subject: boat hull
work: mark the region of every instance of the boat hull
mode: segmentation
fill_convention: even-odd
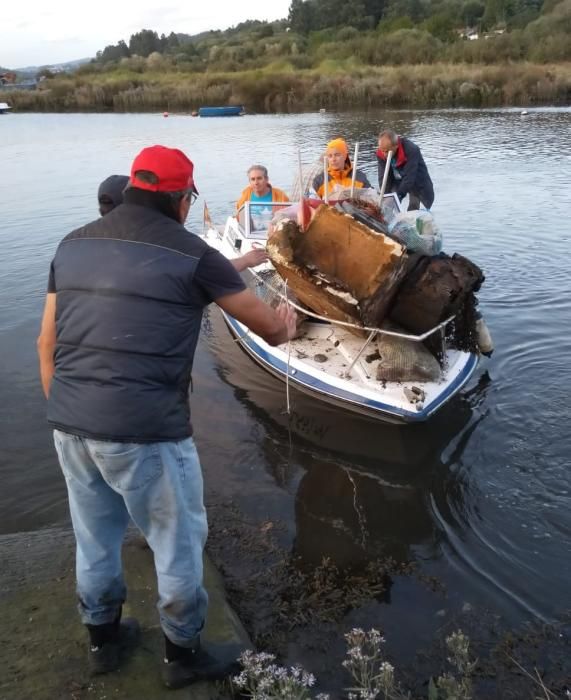
[[[244,111],[244,107],[240,105],[241,106],[230,106],[208,107],[200,107],[197,114],[201,117],[210,117],[233,116],[238,116],[242,115]]]
[[[410,410],[336,386],[316,376],[312,373],[289,367],[289,381],[290,385],[305,393],[313,396],[332,405],[385,422],[401,424],[422,422],[427,420],[466,384],[478,365],[478,356],[470,354],[452,381],[436,396],[419,411],[412,406]],[[288,362],[270,349],[265,344],[230,315],[222,311],[223,317],[232,335],[240,341],[239,345],[258,365],[285,382],[288,377]]]

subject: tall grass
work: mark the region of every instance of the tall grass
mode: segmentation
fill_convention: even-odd
[[[140,73],[122,69],[111,72],[72,75],[46,81],[38,91],[10,92],[10,102],[17,111],[95,111],[138,112],[163,110],[176,111],[192,111],[203,105],[243,104],[252,112],[289,112],[327,108],[341,110],[352,108],[397,107],[524,105],[546,103],[567,104],[571,103],[571,63],[542,65],[523,62],[496,65],[447,63],[387,66],[382,68],[355,65],[352,61],[326,59],[317,69],[293,71],[290,65],[276,65],[254,71],[188,74],[175,71],[147,71]]]

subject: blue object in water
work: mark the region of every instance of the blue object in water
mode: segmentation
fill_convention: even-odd
[[[241,116],[244,112],[244,107],[240,105],[241,106],[230,106],[208,107],[201,107],[198,112],[199,116],[204,117],[227,116]]]

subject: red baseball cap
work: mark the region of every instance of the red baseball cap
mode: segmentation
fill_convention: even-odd
[[[193,178],[194,165],[181,150],[155,145],[144,149],[137,155],[132,164],[130,178],[130,186],[141,189],[156,192],[176,192],[191,190],[198,194]],[[157,182],[151,183],[138,178],[136,174],[140,171],[149,171],[157,177]]]

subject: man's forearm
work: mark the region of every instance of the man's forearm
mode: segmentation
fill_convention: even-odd
[[[44,393],[47,399],[49,396],[49,391],[55,370],[54,357],[55,346],[48,347],[42,344],[41,338],[38,342],[38,350],[40,365],[40,371],[41,381]]]
[[[248,266],[244,263],[243,257],[242,257],[231,260],[231,263],[236,270],[237,272],[241,272],[245,270]]]

